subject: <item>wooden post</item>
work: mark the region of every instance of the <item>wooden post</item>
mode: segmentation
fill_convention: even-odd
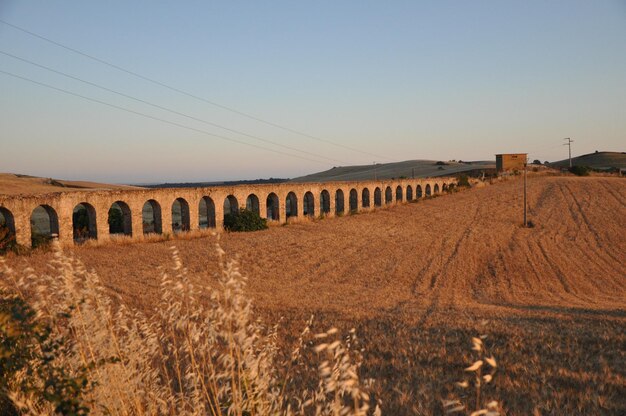
[[[528,163],[528,159],[526,159],[526,161],[524,163],[524,226],[525,228],[528,224],[528,222],[526,220],[526,166]]]

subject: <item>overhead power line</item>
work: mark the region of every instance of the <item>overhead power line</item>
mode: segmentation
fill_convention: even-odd
[[[207,131],[182,124],[150,115],[126,108],[97,99],[89,97],[60,88],[41,82],[19,75],[6,71],[0,70],[0,73],[19,79],[47,88],[69,95],[127,112],[164,123],[217,138],[228,141],[283,155],[322,164],[327,163],[302,156],[264,147],[228,137],[215,134]]]
[[[219,108],[276,128],[314,140],[325,143],[351,151],[392,161],[396,159],[375,154],[354,148],[290,128],[258,117],[231,107],[223,105],[180,89],[140,74],[112,63],[63,44],[23,28],[0,19],[0,23],[4,24],[22,32],[67,50],[115,69],[159,86]]]
[[[12,54],[4,51],[0,50],[0,54],[8,56],[12,58],[29,64],[66,77],[103,90],[168,112],[196,121],[238,134],[280,147],[323,159],[344,164],[350,164],[339,160],[315,153],[303,150],[257,136],[233,129],[202,119],[147,101],[103,86],[77,77],[66,73]]]

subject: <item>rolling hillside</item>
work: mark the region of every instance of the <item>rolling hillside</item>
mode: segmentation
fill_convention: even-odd
[[[370,165],[350,166],[333,167],[332,169],[292,179],[291,182],[312,182],[335,181],[348,181],[377,179],[384,179],[406,177],[425,177],[448,176],[476,170],[483,170],[487,171],[495,169],[495,161],[453,162],[440,162],[433,160],[408,160],[408,161]]]
[[[72,181],[60,180],[49,178],[44,178],[27,175],[23,175],[8,173],[0,173],[0,194],[8,195],[27,194],[35,194],[57,192],[80,191],[99,190],[122,189],[135,189],[138,187],[123,185],[119,185],[99,183],[83,181]]]
[[[622,169],[626,168],[626,152],[613,152],[603,151],[601,152],[591,153],[572,158],[572,164],[575,165],[586,166],[597,169],[617,168]],[[549,164],[550,167],[556,168],[569,167],[569,159],[565,159],[560,161],[554,162]]]

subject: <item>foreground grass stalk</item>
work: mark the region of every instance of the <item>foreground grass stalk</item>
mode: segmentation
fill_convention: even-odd
[[[172,250],[173,274],[164,273],[161,280],[161,301],[151,318],[128,309],[120,300],[114,313],[114,303],[107,295],[97,276],[53,245],[55,256],[53,267],[59,274],[35,276],[27,270],[28,278],[20,278],[2,262],[0,266],[0,290],[8,296],[26,300],[33,309],[35,318],[49,327],[51,340],[60,340],[60,346],[34,345],[35,354],[27,364],[30,390],[22,390],[25,372],[9,374],[7,395],[23,412],[33,414],[54,414],[56,403],[66,403],[65,390],[60,390],[54,404],[44,391],[47,381],[43,376],[63,368],[69,383],[77,383],[72,403],[90,414],[130,416],[157,415],[224,415],[251,416],[282,415],[358,416],[367,414],[369,396],[360,388],[357,373],[358,364],[353,363],[349,351],[353,334],[348,337],[346,347],[339,338],[326,349],[327,359],[320,366],[318,391],[296,391],[287,398],[287,385],[293,385],[292,367],[299,357],[311,324],[309,319],[287,363],[278,362],[277,326],[268,329],[255,319],[250,301],[244,294],[245,280],[234,261],[225,262],[223,249],[216,247],[221,268],[217,289],[197,289],[191,283],[175,249]],[[200,299],[208,293],[211,303],[201,303]],[[336,335],[337,330],[332,329],[326,336]]]

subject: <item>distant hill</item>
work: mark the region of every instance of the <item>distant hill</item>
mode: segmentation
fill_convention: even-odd
[[[575,165],[586,166],[597,169],[602,169],[615,168],[622,169],[626,168],[626,152],[613,152],[603,151],[601,152],[596,152],[572,158],[572,164]],[[547,164],[551,167],[556,168],[569,167],[569,159],[565,159],[563,160]]]
[[[7,173],[0,173],[0,194],[8,195],[27,194],[33,194],[57,192],[78,191],[121,189],[137,189],[137,187],[122,185],[106,184],[93,182],[79,181],[70,181],[48,178],[44,178],[26,175]]]
[[[409,178],[414,177],[418,178],[423,177],[450,176],[456,175],[461,173],[478,172],[483,171],[488,172],[495,172],[495,161],[484,161],[462,162],[451,161],[446,162],[431,160],[407,160],[409,161],[369,165],[335,167],[329,170],[308,175],[292,179],[291,182],[309,182],[342,181],[371,180],[375,178],[382,179],[398,178],[403,177]]]
[[[240,180],[232,181],[203,182],[193,182],[171,183],[153,184],[141,185],[147,188],[185,188],[208,187],[230,186],[241,185],[273,184],[278,183],[288,182],[290,179],[278,178],[271,178],[267,179]]]

